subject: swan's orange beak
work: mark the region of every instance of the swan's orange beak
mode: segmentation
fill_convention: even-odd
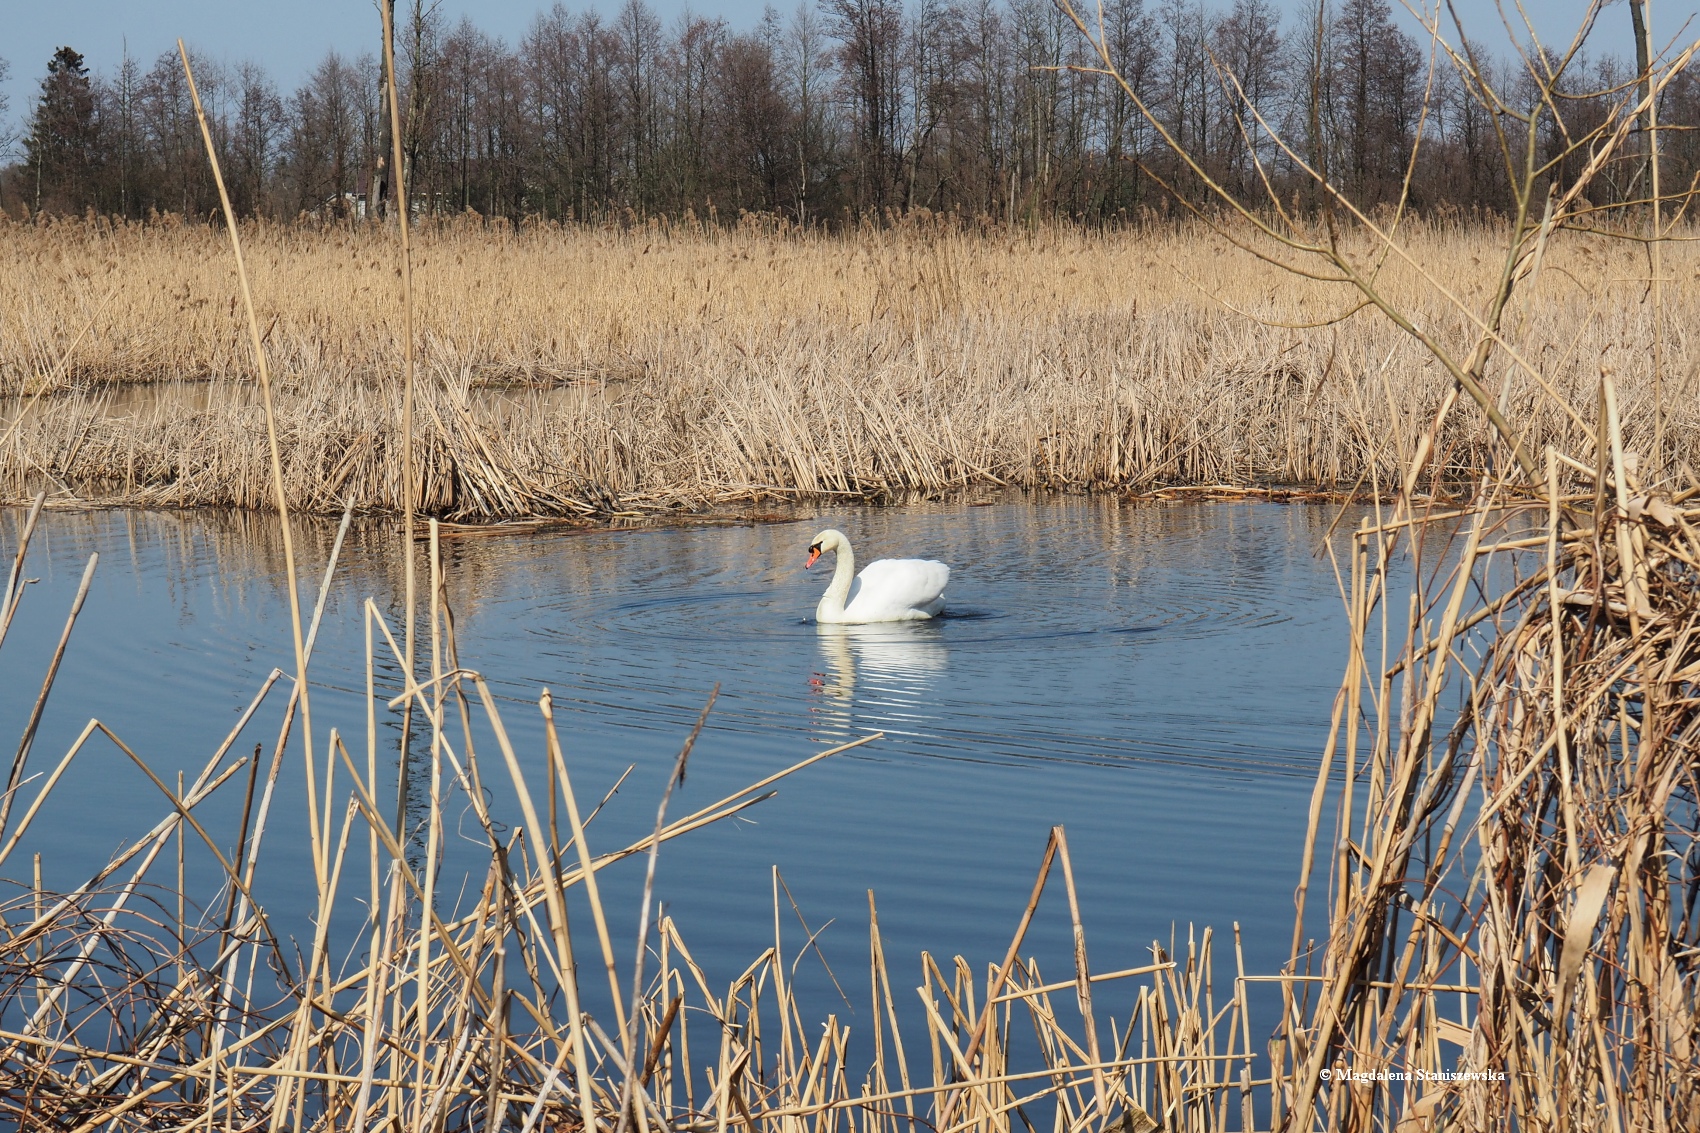
[[[805,565],[805,569],[811,568],[821,555],[821,550],[819,546],[812,546],[809,550]]]

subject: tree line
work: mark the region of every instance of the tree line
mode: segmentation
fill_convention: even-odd
[[[612,14],[557,5],[539,14],[518,44],[506,44],[465,19],[451,26],[424,0],[399,16],[397,55],[406,182],[416,212],[562,220],[693,213],[703,220],[764,212],[809,225],[925,209],[1007,221],[1060,217],[1103,222],[1188,199],[1198,171],[1182,165],[1052,0],[808,0],[787,17],[770,8],[753,31],[690,13],[666,23],[642,0],[627,0]],[[1286,20],[1273,0],[1234,0],[1229,8],[1207,8],[1198,0],[1105,0],[1102,30],[1119,72],[1162,128],[1197,158],[1204,174],[1249,197],[1271,191],[1302,204],[1314,184],[1297,169],[1304,161],[1366,205],[1389,203],[1406,190],[1417,209],[1493,209],[1506,198],[1506,147],[1518,148],[1538,85],[1518,79],[1529,61],[1475,57],[1516,104],[1483,102],[1447,59],[1395,25],[1387,0],[1320,0]],[[0,173],[0,208],[12,213],[209,214],[218,206],[181,64],[174,52],[148,65],[127,56],[100,71],[68,45],[48,61],[13,164]],[[390,198],[381,52],[329,53],[294,91],[284,92],[261,66],[191,57],[235,207],[244,215],[354,219],[378,215]],[[1634,87],[1634,67],[1607,55],[1571,61],[1546,153],[1617,112]],[[1666,183],[1688,184],[1700,166],[1691,127],[1700,121],[1700,84],[1686,75],[1663,92],[1659,114]],[[1605,192],[1632,200],[1640,170],[1632,159],[1601,180]]]

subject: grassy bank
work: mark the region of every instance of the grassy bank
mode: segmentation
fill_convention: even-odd
[[[420,496],[427,510],[457,518],[640,511],[754,498],[936,492],[977,484],[1113,489],[1209,483],[1384,487],[1408,461],[1449,384],[1443,371],[1406,335],[1365,311],[1345,286],[1290,275],[1196,227],[1168,226],[1101,234],[1070,229],[978,232],[925,223],[837,237],[760,229],[496,230],[468,221],[418,233],[415,268],[422,381]],[[266,506],[267,465],[233,270],[219,230],[171,223],[123,227],[78,222],[6,227],[0,235],[0,498],[170,506]],[[398,279],[386,231],[257,227],[245,233],[257,304],[280,387],[279,421],[290,497],[301,509],[391,511],[400,508]],[[1507,342],[1559,395],[1556,399],[1502,350],[1489,377],[1533,451],[1583,440],[1560,404],[1589,402],[1603,365],[1617,376],[1630,447],[1646,450],[1652,386],[1645,261],[1637,245],[1583,236],[1553,246],[1518,290]],[[1505,233],[1495,226],[1436,223],[1406,227],[1406,245],[1424,273],[1391,258],[1377,282],[1426,331],[1462,354],[1470,329],[1442,287],[1476,308],[1503,263]],[[1665,247],[1667,441],[1690,449],[1700,429],[1687,327],[1700,315],[1694,245],[1672,242]],[[1474,417],[1448,423],[1435,473],[1482,467],[1492,444]],[[113,397],[115,385],[208,382],[193,398]]]

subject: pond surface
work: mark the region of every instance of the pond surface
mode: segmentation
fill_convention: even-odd
[[[522,762],[543,782],[539,689],[550,688],[578,797],[587,810],[631,767],[637,768],[590,829],[598,851],[645,836],[668,768],[716,683],[721,691],[672,808],[682,815],[825,747],[879,731],[884,738],[801,771],[745,816],[673,841],[662,852],[657,890],[698,960],[722,986],[774,940],[774,867],[812,929],[840,975],[866,970],[868,891],[873,890],[894,978],[919,977],[918,952],[967,956],[977,969],[1000,959],[1027,898],[1051,826],[1065,825],[1095,970],[1148,963],[1150,942],[1209,924],[1225,935],[1241,923],[1248,968],[1273,972],[1286,955],[1305,814],[1343,660],[1344,617],[1325,543],[1339,507],[1258,504],[1138,505],[1098,499],[1017,500],[840,510],[791,524],[445,539],[444,564],[462,664],[488,674]],[[183,768],[192,779],[273,668],[292,670],[287,593],[273,520],[257,516],[106,513],[44,515],[24,573],[35,578],[0,656],[0,738],[20,735],[89,553],[102,557],[36,741],[28,773],[49,771],[91,715],[100,717],[168,782]],[[122,752],[104,743],[81,755],[1,874],[27,883],[35,850],[48,887],[71,888],[165,813],[166,803]],[[399,588],[393,531],[357,528],[345,549],[312,664],[315,733],[339,727],[359,757],[366,746],[362,603],[371,597],[395,628]],[[882,556],[936,557],[952,565],[948,616],[926,624],[817,628],[811,615],[831,565],[801,569],[810,536],[827,525],[847,532],[863,562]],[[259,883],[278,923],[305,941],[311,894],[300,756],[285,760]],[[443,903],[453,905],[480,837],[462,795],[450,796]],[[1058,884],[1042,904],[1027,950],[1065,979],[1070,929]],[[302,531],[304,604],[310,609],[335,526],[309,522]],[[617,923],[635,931],[640,870],[619,866],[604,884]],[[285,698],[273,695],[233,750],[273,746]],[[510,816],[499,752],[485,731],[478,752],[497,810]],[[386,788],[394,798],[396,716],[380,702]],[[208,823],[233,843],[237,798],[208,807]],[[23,513],[0,512],[0,548],[11,558]],[[805,937],[787,904],[783,915],[788,952]],[[381,702],[398,688],[392,664],[379,675]],[[819,1013],[846,1010],[826,983]]]

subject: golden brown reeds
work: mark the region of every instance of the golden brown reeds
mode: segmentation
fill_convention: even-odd
[[[1455,536],[1419,552],[1419,563],[1445,565],[1398,605],[1387,591],[1397,542],[1424,539],[1424,519],[1363,524],[1346,567],[1353,645],[1313,803],[1310,838],[1328,872],[1328,892],[1311,897],[1322,913],[1307,923],[1303,882],[1286,1019],[1273,1046],[1287,1128],[1687,1129],[1699,1121],[1700,953],[1700,778],[1700,486],[1651,488],[1626,450],[1610,377],[1602,380],[1598,432],[1586,463],[1547,448],[1548,499],[1519,505],[1505,483],[1485,482]],[[1338,799],[1331,828],[1323,816],[1330,792]],[[1324,943],[1314,951],[1300,945],[1318,928]]]
[[[1193,223],[1113,231],[978,231],[938,222],[835,236],[752,225],[724,232],[677,225],[499,231],[468,220],[417,233],[420,354],[418,500],[438,516],[601,515],[762,498],[851,498],[1001,484],[1069,489],[1273,483],[1385,489],[1398,481],[1446,389],[1445,373],[1411,338],[1366,311],[1334,325],[1294,330],[1256,320],[1315,325],[1352,307],[1350,288],[1287,275]],[[218,232],[196,225],[111,226],[78,221],[7,227],[0,251],[0,414],[16,419],[21,395],[41,392],[34,409],[0,429],[0,498],[160,506],[267,506],[262,427],[231,305],[235,290]],[[401,512],[404,503],[395,361],[403,351],[390,238],[382,227],[324,230],[245,225],[257,307],[275,374],[289,498],[301,510]],[[1601,236],[1556,243],[1515,300],[1509,342],[1567,399],[1588,399],[1602,359],[1616,371],[1631,428],[1653,430],[1650,326],[1639,252]],[[1404,221],[1401,243],[1468,307],[1497,286],[1508,228],[1499,222]],[[1402,260],[1383,265],[1376,286],[1442,343],[1462,355],[1474,339],[1471,319]],[[1532,446],[1575,447],[1577,430],[1525,370],[1497,362],[1493,380]],[[1663,358],[1670,444],[1691,447],[1700,429],[1687,337],[1673,335]],[[1460,418],[1441,433],[1441,472],[1460,477],[1492,456],[1488,431]],[[1668,321],[1679,327],[1699,303],[1694,243],[1666,249]],[[209,381],[193,412],[112,389],[115,383]]]

